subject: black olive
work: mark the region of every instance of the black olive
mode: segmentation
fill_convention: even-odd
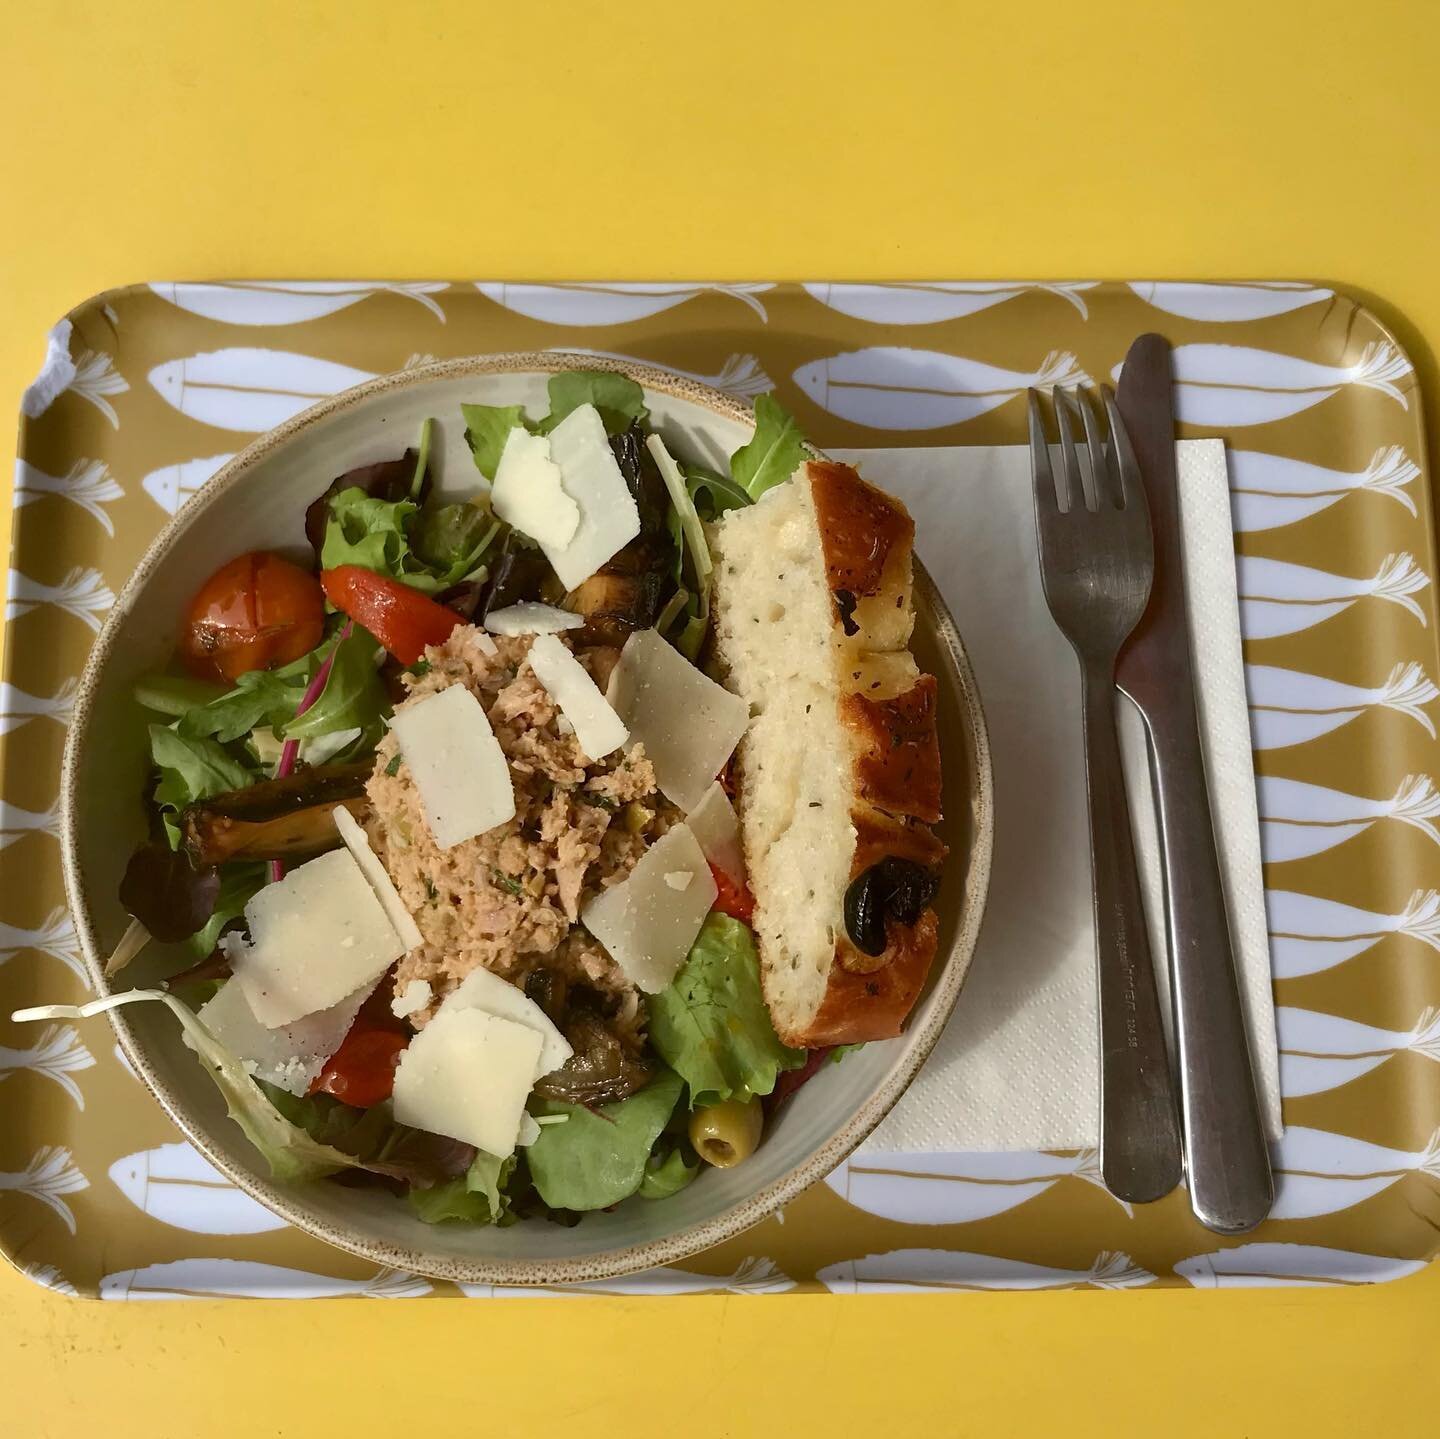
[[[891,917],[903,924],[913,924],[934,898],[939,886],[938,876],[912,861],[888,855],[870,867],[854,880],[847,890],[844,905],[847,932],[856,948],[869,955],[879,957],[886,948],[886,920]]]
[[[833,594],[845,637],[851,637],[858,633],[860,627],[852,618],[858,602],[854,593],[847,589],[836,589]]]
[[[846,927],[851,940],[857,949],[872,956],[883,954],[886,944],[884,906],[878,866],[874,866],[864,872],[853,881],[846,892],[844,906]]]

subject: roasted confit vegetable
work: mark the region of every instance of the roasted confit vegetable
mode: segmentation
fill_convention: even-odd
[[[361,763],[321,766],[223,794],[186,808],[179,816],[183,850],[196,869],[237,860],[301,860],[338,847],[341,842],[333,821],[333,808],[342,803],[362,822],[369,807],[363,793],[373,767],[369,760]]]

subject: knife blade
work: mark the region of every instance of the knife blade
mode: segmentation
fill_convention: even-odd
[[[1155,573],[1149,606],[1120,656],[1116,682],[1141,712],[1149,740],[1166,896],[1166,920],[1188,1187],[1194,1213],[1207,1228],[1226,1234],[1244,1233],[1264,1219],[1273,1201],[1273,1180],[1256,1090],[1235,958],[1222,883],[1200,734],[1194,667],[1185,602],[1170,344],[1161,336],[1149,333],[1133,342],[1117,384],[1117,403],[1144,478],[1154,533]]]

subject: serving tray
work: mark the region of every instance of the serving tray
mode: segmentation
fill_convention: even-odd
[[[1136,333],[1159,329],[1175,343],[1181,433],[1229,440],[1248,684],[1262,818],[1287,1132],[1275,1150],[1279,1189],[1274,1217],[1242,1241],[1221,1240],[1193,1222],[1182,1194],[1133,1211],[1104,1192],[1093,1152],[857,1157],[770,1221],[678,1268],[551,1292],[648,1294],[1358,1283],[1418,1270],[1440,1247],[1440,765],[1431,495],[1416,380],[1408,358],[1375,318],[1342,294],[1301,284],[944,283],[895,285],[326,283],[154,284],[109,292],[81,305],[57,327],[21,420],[0,719],[0,1009],[83,998],[87,985],[61,887],[55,830],[58,767],[74,684],[93,636],[144,547],[176,508],[254,435],[364,378],[432,358],[554,347],[661,363],[747,398],[773,388],[820,447],[1022,443],[1027,386],[1110,377]],[[372,1268],[292,1229],[224,1181],[181,1137],[123,1065],[103,1024],[18,1027],[0,1019],[0,1248],[25,1274],[57,1291],[110,1298],[504,1295],[536,1291],[455,1285]]]

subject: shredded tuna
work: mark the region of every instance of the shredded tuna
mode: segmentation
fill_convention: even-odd
[[[618,966],[577,923],[587,899],[626,876],[650,844],[679,818],[678,811],[657,792],[653,768],[640,746],[589,764],[571,734],[561,733],[559,710],[525,663],[531,637],[494,637],[495,654],[486,654],[475,641],[475,627],[461,625],[443,645],[427,650],[428,671],[404,677],[411,701],[463,683],[478,697],[510,765],[517,812],[513,821],[444,851],[434,845],[415,786],[403,760],[389,773],[398,746],[390,733],[377,746],[375,770],[366,788],[372,805],[368,836],[422,932],[423,943],[398,962],[396,988],[420,979],[432,986],[432,1004],[410,1020],[422,1025],[461,980],[479,966],[519,983],[536,968],[555,971],[568,983],[598,991],[610,1002],[612,1027],[637,1050],[643,1038],[645,1006]],[[580,651],[581,663],[602,667],[604,658]]]

